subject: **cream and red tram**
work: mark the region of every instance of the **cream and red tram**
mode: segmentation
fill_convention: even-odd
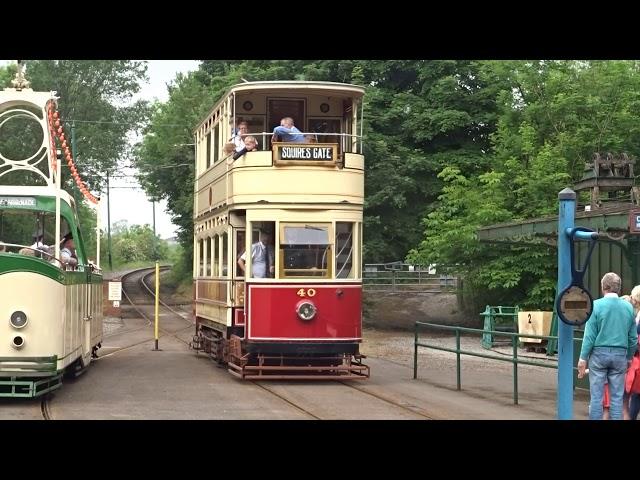
[[[102,276],[97,265],[90,264],[78,221],[74,200],[61,187],[61,160],[56,158],[54,115],[56,98],[53,92],[35,92],[23,84],[20,88],[0,90],[0,397],[32,397],[41,395],[59,387],[64,373],[79,374],[89,363],[102,341]],[[72,261],[61,252],[60,240],[64,237],[76,260]],[[73,238],[76,248],[70,247],[69,237]]]
[[[196,325],[193,347],[208,353],[219,362],[228,364],[229,373],[246,379],[303,378],[369,378],[369,367],[363,364],[359,349],[362,338],[362,233],[364,186],[364,160],[361,141],[363,88],[349,84],[297,81],[250,82],[234,86],[222,97],[195,131],[196,151],[196,176],[194,194],[194,293]],[[247,123],[246,135],[257,138],[259,150],[247,152],[235,160],[224,148],[231,141],[242,121]],[[290,117],[303,136],[287,144],[271,134],[284,117]],[[267,249],[266,265],[252,265],[252,248]],[[261,232],[268,234],[270,242],[260,245]],[[245,259],[245,272],[239,267],[238,258]],[[263,279],[258,271],[268,272]]]

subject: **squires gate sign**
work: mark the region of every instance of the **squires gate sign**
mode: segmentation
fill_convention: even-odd
[[[283,163],[293,162],[298,163],[322,164],[335,165],[337,157],[337,144],[316,144],[312,145],[290,144],[274,144],[274,158],[276,162]]]

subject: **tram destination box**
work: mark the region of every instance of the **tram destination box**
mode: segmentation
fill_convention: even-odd
[[[296,164],[327,165],[332,166],[336,164],[337,158],[337,144],[322,144],[318,143],[314,144],[286,143],[274,143],[273,147],[274,155],[274,160],[276,164]]]
[[[518,333],[545,336],[550,335],[552,318],[553,311],[520,311],[518,314]],[[542,343],[542,339],[538,338],[524,337],[520,337],[520,342],[527,343]]]

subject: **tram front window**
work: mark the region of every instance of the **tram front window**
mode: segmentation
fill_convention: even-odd
[[[283,224],[281,228],[280,245],[280,258],[283,278],[293,278],[316,277],[331,278],[332,250],[332,245],[330,241],[330,224]]]
[[[53,246],[55,242],[53,233],[55,226],[54,216],[44,212],[40,212],[13,210],[0,210],[0,241],[10,246],[5,246],[4,251],[47,259],[52,259]]]

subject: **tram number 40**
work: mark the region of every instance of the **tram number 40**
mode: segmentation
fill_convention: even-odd
[[[297,295],[300,297],[312,297],[316,295],[316,290],[312,288],[306,289],[306,290],[302,288],[297,291]]]

